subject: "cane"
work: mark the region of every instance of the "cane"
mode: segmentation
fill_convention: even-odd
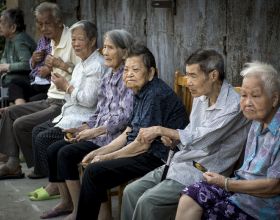
[[[172,141],[172,143],[170,147],[170,149],[168,153],[168,158],[166,164],[165,164],[162,176],[161,181],[165,180],[170,164],[175,152],[176,145],[177,146],[180,142],[179,140],[176,140]]]

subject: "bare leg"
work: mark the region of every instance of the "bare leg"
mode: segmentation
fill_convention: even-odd
[[[71,214],[66,217],[65,220],[75,220],[76,218],[77,213],[78,203],[80,192],[80,181],[78,180],[66,180],[66,186],[67,184],[69,194],[70,194],[73,206],[73,210]]]
[[[202,216],[203,210],[191,197],[184,195],[180,198],[179,204],[177,209],[176,218],[175,220],[200,220]]]
[[[98,220],[111,220],[112,218],[109,202],[104,202],[103,204],[102,202],[100,209],[98,217]]]
[[[53,184],[57,184],[61,196],[61,200],[60,201],[55,207],[50,210],[43,213],[40,217],[41,218],[50,218],[54,216],[54,215],[57,216],[62,215],[67,213],[65,212],[70,213],[72,210],[73,212],[73,205],[71,199],[71,197],[68,191],[67,187],[65,183],[51,183]]]
[[[59,195],[60,193],[58,187],[59,186],[55,183],[51,183],[49,182],[45,188],[45,189],[49,194],[51,196],[55,195]]]
[[[55,206],[54,210],[73,210],[73,206],[72,202],[71,197],[66,184],[64,183],[51,183],[53,184],[57,184],[59,191],[59,192],[61,196],[61,201]]]

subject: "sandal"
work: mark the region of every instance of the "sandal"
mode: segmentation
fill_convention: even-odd
[[[5,163],[0,169],[0,180],[9,179],[19,179],[24,178],[24,173],[22,173],[21,166],[19,165],[15,170],[11,170]]]
[[[28,193],[28,195],[27,193],[28,197],[34,196],[36,192],[41,190],[44,188],[42,187],[39,188],[33,191]]]
[[[45,190],[46,189],[42,187],[42,188],[39,189],[34,191],[34,194],[28,198],[32,201],[40,201],[54,199],[60,198],[60,195],[51,195]]]

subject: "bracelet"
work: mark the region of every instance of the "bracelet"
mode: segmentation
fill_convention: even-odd
[[[226,177],[228,178],[225,178],[224,183],[224,189],[228,192],[229,191],[228,186],[228,182],[230,178]]]
[[[65,92],[71,94],[69,92],[71,85],[69,84],[65,91]]]

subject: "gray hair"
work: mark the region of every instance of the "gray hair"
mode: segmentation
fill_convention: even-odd
[[[73,33],[74,30],[78,28],[82,28],[85,32],[88,39],[90,40],[97,39],[97,30],[96,25],[89,21],[85,20],[80,20],[82,21],[79,21],[75,23],[71,26],[70,31]]]
[[[112,30],[105,33],[104,38],[108,37],[113,43],[116,47],[118,47],[122,49],[129,49],[133,43],[133,39],[131,34],[125,30],[121,29],[114,29],[116,30]]]
[[[185,62],[185,66],[186,65],[198,64],[201,70],[207,75],[212,71],[215,70],[217,70],[219,74],[219,80],[223,81],[225,77],[224,68],[224,61],[223,56],[216,51],[214,50],[208,49],[210,50],[205,50],[199,49],[190,55]]]
[[[40,4],[35,8],[34,14],[36,17],[41,14],[45,12],[50,11],[52,15],[55,20],[56,23],[63,23],[63,17],[62,12],[58,5],[54,3],[48,2],[44,2]]]
[[[249,77],[252,76],[260,78],[263,84],[265,90],[270,97],[276,91],[279,95],[280,93],[280,75],[272,65],[264,63],[257,61],[253,61],[255,62],[246,63],[240,74],[243,78]]]

